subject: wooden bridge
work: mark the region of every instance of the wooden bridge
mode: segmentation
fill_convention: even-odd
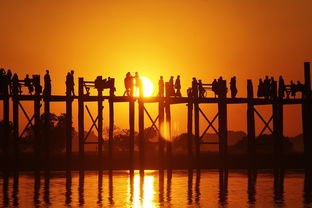
[[[0,99],[3,103],[4,136],[2,139],[4,146],[3,155],[4,161],[15,161],[17,165],[19,150],[19,141],[26,128],[31,125],[34,127],[34,162],[40,164],[41,156],[44,155],[44,160],[46,165],[50,159],[50,144],[52,141],[49,134],[50,123],[49,119],[50,111],[50,104],[54,102],[66,102],[66,166],[70,169],[72,160],[72,116],[73,112],[72,107],[73,100],[78,100],[78,127],[79,149],[79,160],[83,169],[85,162],[85,145],[92,144],[97,145],[98,161],[98,168],[102,169],[105,162],[109,168],[112,168],[113,142],[115,112],[114,104],[120,102],[129,103],[129,127],[130,133],[129,140],[129,157],[132,162],[134,158],[135,120],[136,104],[138,111],[138,128],[140,168],[144,169],[145,165],[145,150],[144,119],[150,120],[153,127],[160,131],[167,129],[166,139],[160,132],[158,141],[159,149],[159,168],[172,168],[171,107],[176,104],[186,104],[187,108],[188,160],[188,167],[193,168],[200,167],[199,161],[200,155],[200,148],[202,144],[206,144],[219,145],[220,167],[226,167],[228,158],[227,149],[228,144],[227,111],[227,106],[233,104],[246,104],[247,110],[247,129],[249,166],[253,168],[256,155],[256,146],[255,115],[259,117],[265,125],[265,128],[261,131],[260,136],[266,128],[271,132],[274,137],[274,163],[279,166],[283,152],[282,142],[283,136],[283,105],[301,104],[302,108],[302,121],[304,142],[305,166],[311,167],[312,149],[312,121],[311,98],[310,63],[306,61],[304,64],[305,90],[301,99],[292,99],[278,98],[274,99],[254,98],[253,85],[251,80],[247,80],[247,98],[208,98],[186,97],[142,97],[116,96],[112,90],[109,96],[104,96],[102,90],[98,90],[98,96],[87,95],[85,85],[87,83],[92,85],[92,82],[86,81],[82,78],[79,78],[78,89],[78,96],[66,95],[1,95]],[[108,156],[108,160],[103,161],[103,102],[108,99],[109,117]],[[9,136],[9,112],[13,113],[13,123],[14,151],[13,156],[8,152]],[[206,116],[202,109],[205,104],[218,104],[218,113],[211,120]],[[256,109],[258,105],[272,105],[272,115],[267,122]],[[212,128],[219,137],[218,142],[202,142],[203,137],[209,128]],[[145,103],[154,103],[158,104],[158,116],[153,119],[145,107]],[[34,116],[28,116],[20,101],[32,101],[34,106]],[[28,122],[21,134],[19,123],[19,111],[22,110],[26,117]],[[94,119],[86,105],[87,102],[93,102],[97,103],[97,115]],[[86,110],[92,121],[92,125],[86,136],[85,133],[85,116]],[[96,127],[98,139],[96,142],[88,142],[87,135]],[[40,121],[40,108],[43,101],[45,120],[43,127]],[[200,132],[200,119],[201,115],[207,122],[207,126],[203,132]],[[218,130],[214,126],[214,122],[218,122]],[[39,132],[41,128],[44,128],[43,135]],[[124,169],[132,168],[132,163]],[[11,165],[5,163],[3,167],[8,167]],[[12,100],[12,112],[11,110],[10,100]],[[272,121],[273,127],[269,127]],[[43,143],[44,149],[41,148]]]

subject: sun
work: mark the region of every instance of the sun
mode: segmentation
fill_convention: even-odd
[[[150,97],[152,94],[154,90],[154,86],[152,82],[149,78],[142,76],[140,76],[140,78],[142,81],[143,88],[144,92],[143,93],[144,97]]]

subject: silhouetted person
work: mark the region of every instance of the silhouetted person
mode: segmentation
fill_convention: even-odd
[[[46,97],[47,96],[51,95],[51,80],[49,72],[49,70],[46,70],[46,73],[44,77],[44,89],[43,93]]]
[[[285,84],[284,80],[282,76],[279,77],[278,90],[278,97],[280,98],[284,98],[285,94]]]
[[[204,96],[205,98],[205,90],[202,84],[202,81],[200,80],[198,80],[198,83],[199,97],[203,98]]]
[[[2,95],[6,94],[5,92],[6,78],[6,74],[4,68],[1,68],[0,71],[0,95]]]
[[[277,97],[277,83],[274,79],[274,77],[271,77],[270,88],[270,98],[272,99],[276,99]]]
[[[18,83],[19,79],[18,81],[18,76],[15,72],[12,78],[12,95],[16,95],[21,94],[19,82]]]
[[[174,84],[174,78],[175,77],[171,76],[169,81],[168,84],[168,90],[169,96],[174,96],[175,95]]]
[[[131,88],[132,86],[131,81],[133,81],[130,73],[129,71],[126,75],[125,80],[124,78],[125,91],[123,95],[123,96],[127,95],[128,96],[132,96],[131,93]]]
[[[68,72],[66,78],[66,90],[67,88],[66,94],[70,96],[72,95],[75,96],[74,89],[74,72],[72,69],[71,72]]]
[[[188,88],[187,91],[187,95],[188,97],[192,97],[193,96],[192,92],[192,88]]]
[[[164,97],[164,86],[165,88],[164,83],[163,76],[160,76],[160,80],[158,82],[158,88],[159,86],[158,95],[160,97]]]
[[[130,78],[130,82],[129,80],[130,84],[130,95],[133,96],[134,94],[134,88],[135,82],[134,84],[135,80],[134,82],[134,76],[131,75]]]
[[[296,92],[301,92],[303,97],[304,93],[304,85],[299,81],[297,81],[296,90]]]
[[[193,97],[198,97],[198,85],[197,80],[194,76],[193,78],[192,85],[192,91]]]
[[[33,84],[35,91],[35,95],[40,95],[42,92],[42,86],[40,84],[40,76],[38,75],[33,75]]]
[[[11,80],[12,74],[10,70],[7,71],[7,73],[5,73],[5,69],[2,68],[0,73],[1,74],[0,77],[0,94],[7,95],[8,95],[10,91],[10,94],[12,94],[11,91],[12,89],[11,84]]]
[[[0,70],[0,77],[4,76],[6,73],[5,74],[5,70],[6,69],[2,68]]]
[[[269,98],[270,92],[270,78],[269,80],[268,76],[266,76],[264,81],[263,82],[263,90],[264,94],[263,92],[265,98],[267,98],[265,99]]]
[[[296,86],[293,82],[292,79],[290,83],[291,97],[292,95],[295,99],[296,95]]]
[[[264,93],[265,95],[264,90],[264,84],[261,78],[260,77],[259,81],[257,93],[257,97],[264,97]]]
[[[97,77],[94,82],[94,86],[98,91],[99,92],[103,91],[104,88],[106,84],[106,79],[102,80],[102,76],[97,76]],[[89,90],[87,90],[87,94],[88,96],[90,95]]]
[[[221,75],[220,78],[218,80],[217,85],[218,83],[217,88],[217,93],[218,97],[225,98],[226,96],[227,90],[226,85],[226,81],[224,80],[223,79]]]
[[[11,95],[12,93],[12,81],[11,83],[12,77],[12,73],[10,69],[8,69],[6,74],[7,82],[8,87],[9,85],[9,91]]]
[[[175,96],[180,97],[181,97],[181,86],[180,79],[180,75],[178,75],[176,80],[175,83],[175,87],[176,91]]]
[[[212,90],[214,93],[216,99],[217,93],[218,84],[216,79],[214,79],[212,83]]]
[[[231,78],[230,83],[231,97],[234,98],[236,97],[237,93],[236,81],[236,77],[235,76]]]
[[[33,91],[34,91],[32,83],[32,80],[30,79],[28,74],[26,74],[26,78],[24,80],[24,84],[26,88],[27,86],[29,94],[31,94],[31,96]]]

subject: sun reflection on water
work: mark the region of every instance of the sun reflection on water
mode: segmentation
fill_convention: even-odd
[[[149,174],[154,172],[146,172],[142,174],[141,174],[137,171],[135,171],[133,178],[133,184],[131,184],[131,180],[130,178],[129,185],[129,207],[133,207],[137,208],[142,207],[147,207],[147,208],[151,207],[155,207],[155,202],[154,197],[156,193],[155,188],[155,175],[151,175]]]

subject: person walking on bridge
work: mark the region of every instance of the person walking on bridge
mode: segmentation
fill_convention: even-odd
[[[181,86],[180,79],[180,75],[178,75],[176,80],[175,83],[175,90],[176,88],[175,96],[177,97],[181,97]]]

